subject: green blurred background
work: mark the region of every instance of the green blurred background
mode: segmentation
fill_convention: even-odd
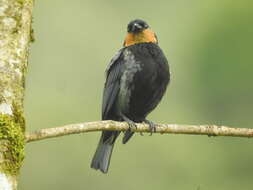
[[[158,36],[160,45],[169,59],[172,72],[172,80],[166,95],[161,103],[149,117],[153,121],[161,123],[196,124],[216,124],[237,127],[252,127],[253,98],[253,51],[253,2],[245,0],[240,1],[224,0],[158,0],[154,1],[82,0],[65,1],[59,0],[35,1],[34,17],[35,41],[32,45],[26,87],[25,109],[28,131],[79,122],[100,120],[101,98],[104,80],[104,71],[110,59],[122,45],[126,30],[127,23],[132,19],[141,18],[147,21]],[[104,189],[141,190],[165,189],[178,190],[226,190],[253,189],[253,144],[251,139],[224,137],[209,138],[205,136],[173,135],[157,135],[141,137],[138,133],[127,145],[122,145],[120,138],[115,147],[109,172],[106,176],[89,168],[90,162],[96,148],[100,133],[95,132],[36,142],[26,145],[26,158],[21,173],[19,189],[28,190],[67,190],[72,189],[79,190],[86,189],[93,190]]]

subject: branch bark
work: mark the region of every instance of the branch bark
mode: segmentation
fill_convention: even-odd
[[[119,122],[113,121],[107,120],[109,121],[103,121],[89,122],[76,124],[72,124],[59,127],[44,129],[39,130],[34,132],[26,133],[26,141],[27,143],[41,140],[51,138],[63,136],[73,134],[77,134],[96,131],[110,130],[115,131],[125,131],[129,129],[127,122]],[[243,128],[233,128],[224,126],[208,125],[189,125],[167,124],[157,124],[156,133],[167,134],[184,134],[197,135],[220,136],[243,137],[253,137],[253,129]],[[136,132],[150,132],[148,124],[138,123],[137,128],[132,131]]]
[[[17,178],[24,156],[24,152],[25,138],[24,134],[25,130],[25,121],[23,115],[23,106],[24,90],[25,76],[27,67],[29,46],[31,41],[31,26],[32,16],[33,0],[0,0],[0,77],[0,153],[0,189],[9,190],[15,190],[17,187]]]

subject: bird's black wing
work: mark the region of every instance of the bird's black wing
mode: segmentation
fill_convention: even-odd
[[[105,120],[110,119],[114,119],[115,116],[111,115],[112,109],[117,97],[120,87],[120,79],[122,75],[123,64],[122,53],[124,49],[125,48],[121,48],[117,53],[112,59],[106,70],[106,81],[104,87],[103,97],[102,110],[102,119]]]
[[[117,96],[120,88],[120,79],[122,75],[123,63],[122,55],[123,49],[122,49],[117,52],[117,53],[113,58],[107,68],[106,73],[106,80],[104,88],[103,96],[102,111],[102,120],[106,120],[110,119],[115,120],[117,116],[114,110],[115,101],[117,100]],[[120,132],[118,131],[103,131],[96,151],[94,156],[92,160],[91,166],[92,168],[101,170],[103,173],[107,173],[109,166],[114,143]]]

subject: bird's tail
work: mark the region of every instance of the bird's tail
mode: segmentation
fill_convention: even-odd
[[[98,145],[94,156],[93,157],[91,164],[91,168],[98,170],[99,170],[104,173],[107,173],[108,171],[109,166],[112,152],[113,150],[115,139],[116,139],[118,135],[115,136],[113,135],[110,137],[114,140],[110,141],[109,139],[109,142],[107,141],[104,142],[104,135],[101,136],[101,137]]]

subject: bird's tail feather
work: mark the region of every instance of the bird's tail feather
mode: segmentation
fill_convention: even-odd
[[[133,136],[134,132],[128,131],[127,130],[124,134],[123,138],[122,143],[125,144],[129,141],[132,136]]]
[[[103,142],[103,139],[102,136],[100,140],[94,156],[91,163],[91,168],[93,168],[97,170],[99,169],[101,172],[106,173],[108,172],[109,164],[110,164],[110,160],[114,144],[114,143]]]

